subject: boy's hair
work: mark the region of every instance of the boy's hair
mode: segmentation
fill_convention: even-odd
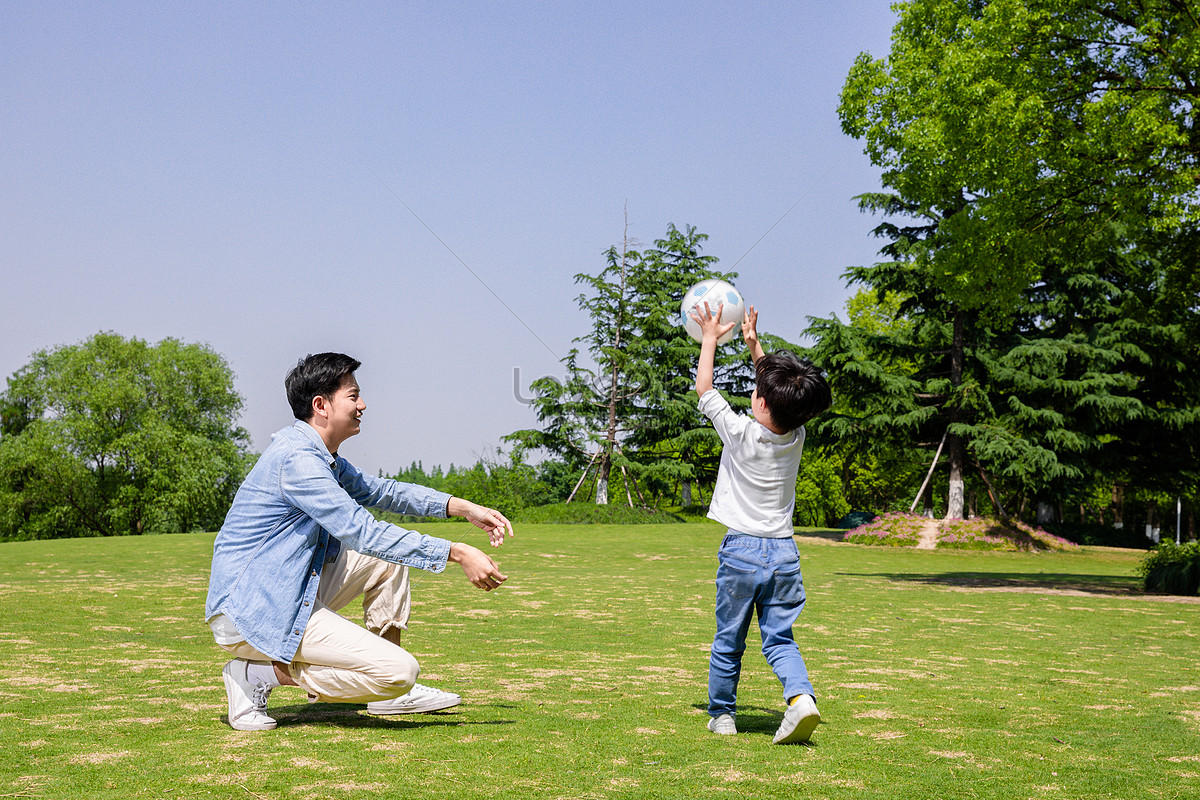
[[[347,378],[351,378],[362,362],[342,353],[322,353],[314,355],[311,354],[299,360],[285,378],[285,386],[288,402],[296,419],[306,421],[312,417],[312,399],[317,396],[332,397],[341,387]]]
[[[764,399],[773,423],[789,431],[800,427],[832,405],[831,389],[821,371],[808,360],[802,360],[786,349],[762,355],[755,365],[758,396]]]

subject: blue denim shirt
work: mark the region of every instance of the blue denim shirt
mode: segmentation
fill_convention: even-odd
[[[420,486],[365,475],[344,459],[330,454],[316,430],[301,420],[277,433],[239,489],[215,542],[206,609],[206,620],[223,613],[254,648],[278,661],[291,662],[313,609],[324,563],[333,560],[343,546],[387,561],[436,572],[444,570],[452,543],[379,521],[365,509],[371,507],[412,515],[445,517],[450,495]]]

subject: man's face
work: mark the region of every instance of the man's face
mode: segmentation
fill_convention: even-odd
[[[349,376],[338,390],[329,400],[329,427],[335,441],[340,442],[360,432],[360,418],[365,408],[365,404],[360,395],[360,388],[354,376]]]

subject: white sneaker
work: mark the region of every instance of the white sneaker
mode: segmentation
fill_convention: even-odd
[[[725,735],[735,735],[737,732],[735,721],[733,716],[729,714],[722,714],[716,717],[710,717],[707,726],[708,730],[714,733]]]
[[[371,702],[367,704],[368,713],[377,715],[390,715],[431,712],[446,709],[460,704],[462,700],[461,695],[416,683],[408,693],[389,700]]]
[[[227,692],[228,706],[228,724],[236,730],[270,730],[276,727],[277,722],[266,714],[267,702],[273,687],[264,682],[252,682],[248,675],[249,662],[243,659],[233,659],[227,663],[223,669],[223,678]]]
[[[808,742],[820,721],[820,716],[813,697],[809,695],[802,695],[795,702],[788,706],[781,724],[774,737],[774,744],[787,744],[797,742]]]

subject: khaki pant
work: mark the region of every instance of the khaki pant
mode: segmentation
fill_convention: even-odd
[[[311,696],[325,702],[367,702],[390,699],[407,693],[416,681],[420,668],[413,655],[382,636],[406,628],[410,610],[409,568],[349,550],[343,547],[336,561],[325,564],[318,590],[316,604],[293,660],[288,666],[289,675]],[[222,647],[236,657],[252,661],[272,660],[243,641]],[[336,612],[362,594],[365,629]]]

